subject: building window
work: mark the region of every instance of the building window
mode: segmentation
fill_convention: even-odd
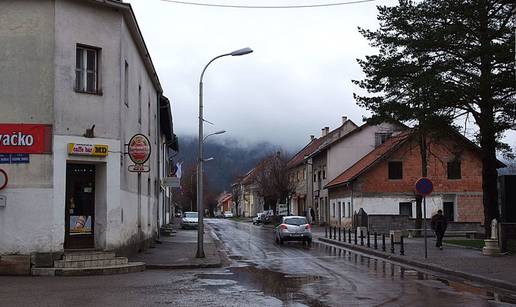
[[[129,93],[128,88],[129,90],[129,65],[127,61],[125,61],[124,78],[124,102],[127,107],[129,107],[129,99],[128,97]]]
[[[85,46],[77,45],[76,50],[76,81],[75,88],[77,91],[98,94],[98,75],[99,49]]]
[[[343,216],[342,207],[342,203],[340,202],[338,202],[339,213],[339,217],[341,220]]]
[[[412,203],[410,202],[400,202],[399,205],[399,214],[407,216],[412,217]]]
[[[389,161],[388,164],[388,178],[391,179],[402,179],[403,177],[403,173],[402,162],[400,161]]]
[[[449,221],[454,221],[454,202],[443,202],[443,214],[447,219]]]
[[[388,132],[388,133],[383,132],[385,133],[375,133],[375,147],[376,147],[384,143],[387,139],[391,137],[392,133]]]
[[[141,124],[142,112],[142,104],[141,91],[142,93],[141,85],[139,85],[138,88],[138,123]]]
[[[322,178],[325,179],[326,179],[326,167],[324,167],[322,173]]]
[[[335,217],[336,215],[336,204],[334,203],[332,203],[332,217]]]
[[[459,160],[455,160],[447,163],[447,169],[448,179],[461,179],[461,163]]]
[[[317,182],[317,176],[318,175],[314,174],[314,177],[313,181],[316,182]]]
[[[351,203],[349,202],[347,203],[348,207],[347,211],[348,215],[347,216],[348,218],[351,217]]]

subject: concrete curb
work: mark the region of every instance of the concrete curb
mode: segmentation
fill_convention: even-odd
[[[486,278],[486,277],[474,274],[454,270],[434,264],[429,264],[416,261],[392,254],[388,254],[372,249],[366,247],[358,246],[321,237],[317,239],[321,242],[346,248],[351,250],[355,250],[365,254],[373,255],[380,258],[424,269],[430,271],[447,274],[453,276],[485,284],[494,287],[516,292],[516,285],[502,280]]]
[[[218,262],[214,263],[210,263],[190,264],[176,264],[178,265],[172,264],[147,264],[146,267],[147,270],[164,270],[185,269],[190,269],[211,268],[218,268],[222,267],[222,262]]]

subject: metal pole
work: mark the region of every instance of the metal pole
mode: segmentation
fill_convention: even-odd
[[[426,216],[426,196],[424,196],[423,199],[423,214],[424,232],[424,239],[425,255],[425,259],[427,259],[427,233]]]
[[[198,148],[198,158],[197,181],[197,199],[198,221],[198,240],[196,258],[205,258],[205,255],[203,247],[203,236],[204,232],[203,217],[204,213],[203,204],[203,180],[202,176],[203,170],[203,108],[203,86],[202,77],[207,66],[203,70],[200,81],[199,86],[199,125]]]

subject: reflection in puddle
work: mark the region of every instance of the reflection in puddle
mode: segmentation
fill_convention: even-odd
[[[232,267],[228,269],[222,274],[216,273],[196,274],[204,286],[211,287],[233,285],[239,283],[252,289],[260,291],[267,295],[273,296],[285,302],[300,302],[312,306],[326,306],[323,302],[312,299],[302,293],[301,288],[306,285],[321,281],[321,276],[307,276],[289,275],[274,271],[253,266],[246,266],[244,267]]]

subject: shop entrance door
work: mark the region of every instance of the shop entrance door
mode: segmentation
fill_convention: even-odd
[[[79,249],[94,248],[94,232],[95,210],[95,166],[88,164],[67,164],[66,177],[66,202],[65,206],[66,210],[65,217],[65,249]]]

